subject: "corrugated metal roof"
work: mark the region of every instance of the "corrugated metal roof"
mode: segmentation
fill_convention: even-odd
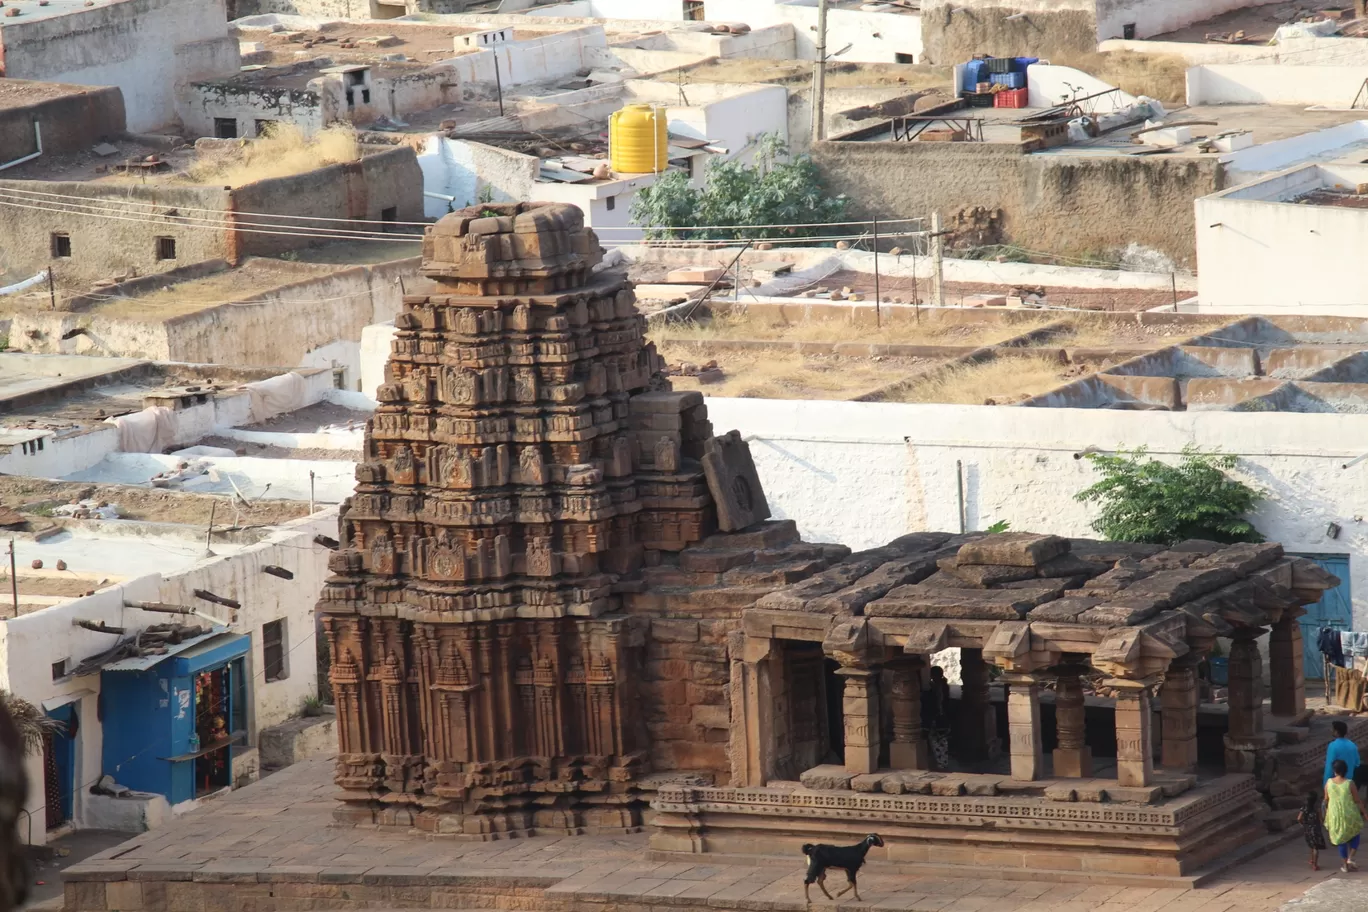
[[[209,633],[169,647],[165,653],[140,656],[120,660],[103,667],[102,671],[144,671],[166,660],[176,656],[192,656],[203,649],[212,648],[217,645],[217,640],[225,635],[231,635],[226,627],[218,627]]]

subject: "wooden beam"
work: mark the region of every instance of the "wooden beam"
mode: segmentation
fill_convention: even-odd
[[[122,635],[126,633],[124,628],[108,626],[103,622],[95,622],[77,619],[79,620],[73,620],[72,625],[96,632],[106,633],[118,635]]]
[[[195,597],[236,610],[241,608],[240,603],[234,600],[220,596],[206,590],[200,589],[195,589],[193,593]]]

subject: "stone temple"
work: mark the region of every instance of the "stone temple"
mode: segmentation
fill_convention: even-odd
[[[625,278],[595,269],[601,249],[574,206],[531,203],[478,206],[443,217],[426,235],[423,270],[432,286],[405,299],[396,339],[319,611],[330,647],[340,735],[338,820],[475,839],[648,830],[655,853],[795,853],[800,842],[844,842],[878,830],[891,860],[1118,874],[1190,875],[1286,826],[1307,787],[1318,782],[1326,737],[1308,727],[1298,615],[1337,581],[1310,561],[1284,555],[1279,544],[1231,545],[1192,540],[1170,548],[1039,535],[915,532],[868,552],[800,541],[792,521],[773,521],[746,443],[736,431],[715,437],[699,394],[670,391]],[[948,762],[937,763],[921,710],[931,665],[953,657]],[[1217,646],[1228,653],[1229,689],[1218,703],[1202,669]]]

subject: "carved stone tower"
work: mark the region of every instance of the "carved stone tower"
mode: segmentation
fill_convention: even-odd
[[[436,283],[430,294],[406,296],[376,413],[368,424],[356,493],[341,512],[342,542],[318,608],[329,644],[340,733],[341,820],[395,824],[479,838],[532,830],[570,833],[627,828],[638,822],[629,784],[643,769],[647,745],[632,686],[620,595],[640,569],[647,549],[681,548],[714,530],[716,516],[696,462],[688,472],[680,456],[698,457],[711,430],[700,402],[683,393],[654,392],[633,409],[632,396],[660,383],[660,363],[624,277],[590,272],[602,254],[596,237],[572,205],[534,204],[484,206],[447,215],[425,237],[423,273]]]

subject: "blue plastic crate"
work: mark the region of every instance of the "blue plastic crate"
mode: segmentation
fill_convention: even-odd
[[[978,83],[988,81],[987,66],[981,61],[971,61],[964,66],[962,91],[972,92],[976,91]]]
[[[1024,73],[1016,72],[1007,72],[1005,73],[994,73],[990,74],[990,80],[992,84],[1004,86],[1011,89],[1016,89],[1026,87],[1026,78]]]

